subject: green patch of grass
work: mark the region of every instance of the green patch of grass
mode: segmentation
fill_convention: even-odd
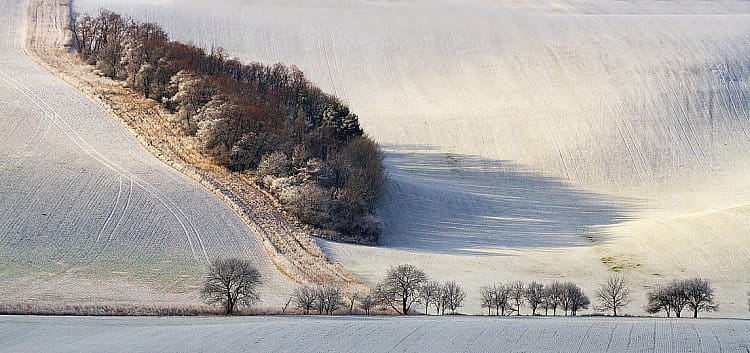
[[[600,258],[601,262],[608,267],[610,271],[615,272],[619,272],[623,271],[637,268],[641,266],[641,264],[626,259],[610,256]]]

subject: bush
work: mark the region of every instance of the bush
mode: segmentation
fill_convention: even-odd
[[[268,176],[285,177],[290,175],[292,171],[292,162],[285,153],[278,151],[267,155],[262,159],[257,169],[257,173],[261,176]]]

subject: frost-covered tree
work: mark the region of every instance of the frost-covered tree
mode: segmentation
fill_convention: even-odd
[[[612,310],[614,316],[618,316],[617,310],[627,305],[632,301],[630,288],[624,279],[619,276],[610,276],[598,289],[595,294],[600,303],[602,308],[606,310]]]
[[[159,99],[166,93],[166,87],[170,74],[162,76],[157,76],[157,66],[166,63],[162,60],[165,55],[169,38],[160,26],[152,23],[130,24],[127,34],[123,40],[123,52],[121,61],[125,74],[125,80],[128,85],[141,93],[145,97]]]
[[[283,191],[279,197],[281,202],[300,220],[309,224],[318,225],[323,223],[329,216],[328,214],[330,205],[329,201],[329,191],[313,183],[306,183],[300,186],[290,187]]]
[[[128,29],[132,22],[118,14],[107,10],[101,10],[98,17],[96,18],[94,27],[97,33],[92,41],[93,49],[90,53],[94,60],[97,69],[105,76],[111,78],[118,79],[122,78],[124,71],[121,59],[124,46],[123,45]]]
[[[219,303],[223,305],[225,309],[225,314],[229,315],[233,314],[238,305],[250,306],[260,299],[257,289],[261,282],[261,274],[250,261],[238,259],[216,259],[210,264],[202,291],[203,299],[210,304]]]
[[[263,158],[258,166],[257,171],[258,175],[263,176],[269,175],[279,177],[289,176],[292,171],[292,162],[288,156],[282,151],[275,151],[275,152],[268,154]]]
[[[198,123],[195,118],[211,100],[211,97],[217,92],[204,79],[197,75],[188,71],[184,70],[174,75],[171,79],[170,84],[170,90],[174,91],[171,100],[176,107],[178,123],[181,124],[186,134],[191,135],[195,134],[198,129]]]
[[[391,308],[401,315],[408,315],[413,304],[419,300],[419,294],[422,286],[428,281],[426,273],[413,265],[406,264],[390,268],[387,272],[386,277],[377,285],[376,292],[380,302],[384,305]]]

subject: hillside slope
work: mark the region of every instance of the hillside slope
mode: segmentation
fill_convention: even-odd
[[[178,305],[199,303],[198,288],[208,261],[216,257],[241,256],[256,261],[266,282],[262,296],[266,305],[278,305],[294,285],[271,264],[257,238],[234,212],[203,187],[151,156],[130,133],[96,103],[34,63],[23,51],[24,0],[2,0],[0,21],[0,190],[0,298],[5,302],[83,303],[87,304]],[[38,28],[51,31],[44,38],[61,45],[62,23],[43,23]],[[37,14],[38,18],[55,19],[54,14]]]
[[[360,116],[364,129],[386,148],[391,184],[378,211],[387,224],[381,248],[324,243],[331,256],[367,279],[375,280],[392,264],[412,262],[424,267],[439,280],[458,279],[472,291],[482,283],[513,278],[548,280],[563,278],[581,282],[589,291],[612,270],[618,270],[639,287],[631,312],[641,311],[644,288],[674,276],[702,275],[717,282],[725,316],[745,313],[745,293],[750,285],[748,206],[750,202],[750,52],[750,7],[746,1],[678,1],[646,3],[638,1],[326,1],[225,1],[211,4],[147,1],[135,3],[116,0],[79,0],[77,8],[92,10],[103,6],[162,24],[174,37],[207,46],[219,45],[247,60],[296,64],[321,86],[345,99]],[[473,295],[469,311],[479,310]]]

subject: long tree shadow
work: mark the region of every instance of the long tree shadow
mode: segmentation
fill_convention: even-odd
[[[593,242],[605,240],[604,227],[628,220],[635,200],[619,199],[578,189],[559,179],[542,175],[512,162],[483,159],[460,155],[431,152],[423,146],[384,146],[386,153],[385,163],[389,174],[387,190],[377,209],[377,214],[384,219],[385,229],[381,239],[381,246],[431,252],[446,252],[454,254],[492,254],[492,249],[553,248],[589,245]]]

